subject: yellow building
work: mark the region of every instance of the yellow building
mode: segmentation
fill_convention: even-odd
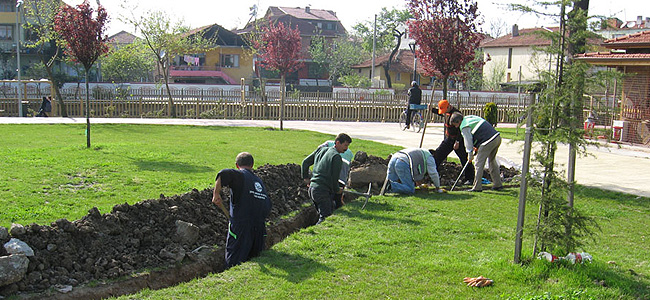
[[[214,40],[214,47],[210,50],[204,53],[199,53],[180,55],[173,60],[170,70],[170,77],[173,82],[182,83],[228,84],[239,84],[241,78],[248,78],[252,77],[253,71],[253,55],[244,41],[242,37],[216,24],[213,24],[192,30],[189,34],[193,34],[202,33],[204,38]]]

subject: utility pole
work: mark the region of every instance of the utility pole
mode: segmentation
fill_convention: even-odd
[[[17,90],[18,100],[17,98],[18,106],[18,116],[21,117],[23,116],[22,96],[21,81],[21,71],[20,54],[21,30],[20,23],[21,25],[20,18],[20,9],[23,3],[23,0],[18,0],[16,3],[16,45],[17,67]]]
[[[373,34],[373,49],[372,54],[371,73],[371,87],[373,86],[373,82],[375,74],[375,60],[376,40],[376,22],[377,16],[375,13],[374,17]]]

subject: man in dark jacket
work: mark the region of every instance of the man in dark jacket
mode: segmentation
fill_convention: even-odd
[[[440,165],[447,157],[451,151],[455,152],[464,167],[468,160],[467,151],[465,151],[464,140],[459,129],[451,124],[450,120],[453,113],[461,113],[458,109],[453,106],[446,100],[441,100],[438,104],[437,114],[444,118],[444,139],[435,151],[434,157],[438,171],[440,171]],[[467,166],[464,173],[464,184],[473,184],[475,172],[474,165],[470,162]]]
[[[251,153],[243,152],[236,157],[236,169],[223,169],[217,175],[212,202],[226,213],[220,194],[223,185],[230,187],[230,198],[229,225],[225,255],[226,264],[228,268],[246,261],[258,255],[264,249],[266,232],[265,221],[271,211],[271,202],[261,179],[252,172],[254,161]]]
[[[348,135],[344,133],[340,133],[336,138],[333,147],[319,147],[312,153],[303,160],[301,168],[301,175],[309,187],[309,194],[319,214],[319,223],[332,214],[334,206],[334,199],[337,194],[341,194],[343,190],[339,185],[339,180],[343,163],[341,153],[345,153],[352,141]],[[309,167],[313,165],[313,174],[309,177]]]
[[[412,115],[415,110],[409,108],[411,104],[419,105],[421,104],[421,100],[422,92],[418,85],[416,81],[411,82],[411,88],[409,88],[408,93],[409,98],[408,100],[408,104],[406,118],[406,129],[410,128],[411,119]]]

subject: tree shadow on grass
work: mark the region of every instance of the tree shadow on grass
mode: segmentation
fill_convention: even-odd
[[[321,272],[329,272],[333,270],[332,268],[311,259],[295,254],[289,254],[277,251],[273,249],[265,250],[265,254],[263,259],[257,259],[257,263],[258,263],[262,273],[278,278],[283,278],[287,281],[294,283],[298,283],[310,278],[311,278],[314,273]]]
[[[181,173],[193,173],[212,172],[215,170],[213,168],[206,166],[199,166],[182,162],[166,161],[142,160],[134,160],[133,163],[142,171],[163,171]]]

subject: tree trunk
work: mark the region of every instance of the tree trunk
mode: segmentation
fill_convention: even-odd
[[[443,76],[442,82],[443,88],[443,99],[449,100],[447,96],[448,96],[448,75],[444,76]]]
[[[58,85],[58,83],[53,75],[51,68],[41,57],[41,61],[44,65],[47,73],[55,92],[55,97],[58,104],[57,107],[59,111],[60,112],[58,112],[61,117],[68,117],[67,112],[67,110],[63,102],[63,99],[60,92]]]
[[[87,126],[86,130],[87,144],[87,148],[91,148],[91,138],[90,117],[89,96],[89,86],[88,77],[89,69],[86,69],[85,74],[86,94],[86,116]]]
[[[163,67],[163,76],[165,83],[166,90],[168,95],[168,114],[171,118],[175,118],[176,114],[174,102],[168,82],[169,82],[169,77],[167,73],[167,69]]]
[[[281,76],[280,91],[281,95],[280,102],[279,114],[280,126],[280,130],[283,130],[284,107],[284,106],[286,90],[285,79],[286,81],[286,74],[282,74]]]

